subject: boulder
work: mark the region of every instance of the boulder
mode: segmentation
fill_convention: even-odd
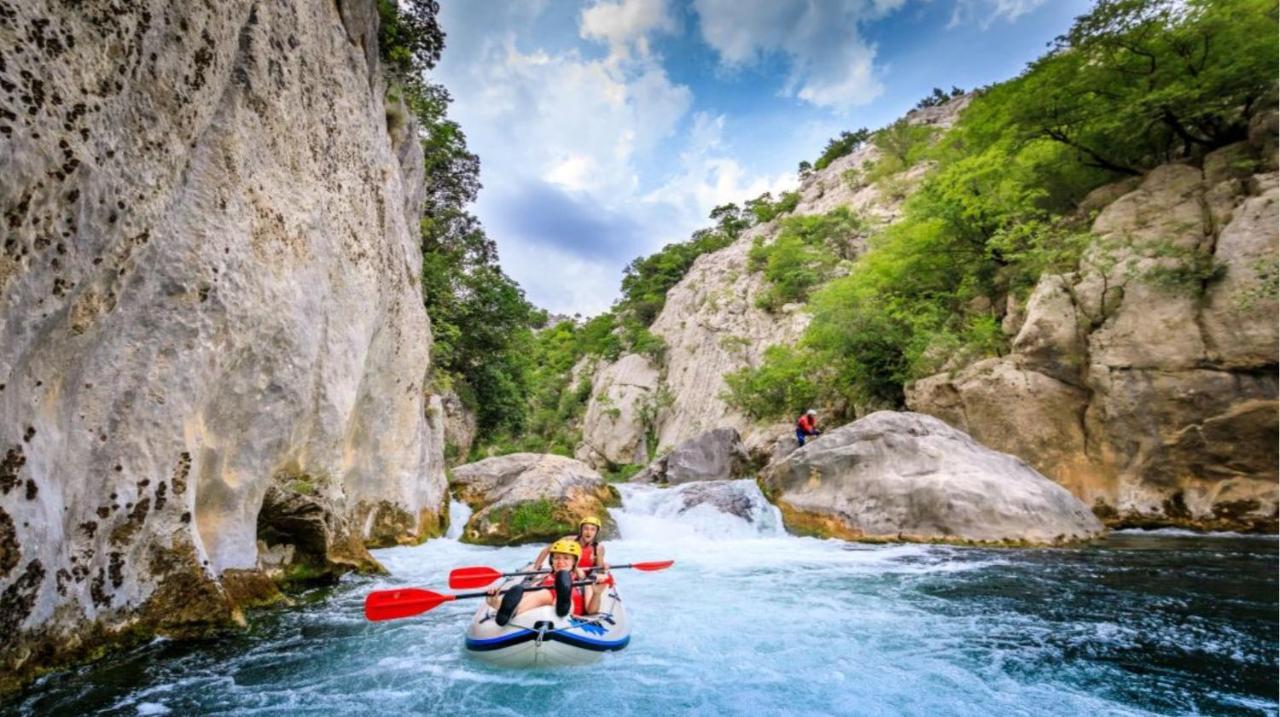
[[[743,477],[750,466],[750,458],[735,428],[718,428],[683,442],[666,455],[650,464],[646,469],[632,477],[632,481],[666,484],[676,484],[694,481],[725,480]]]
[[[751,480],[717,480],[685,483],[652,493],[627,496],[628,508],[637,513],[645,513],[679,523],[674,527],[667,527],[669,531],[703,537],[748,537],[756,535],[780,535],[783,531],[780,513],[765,497],[756,482]],[[632,501],[643,502],[637,506]]]
[[[1055,544],[1097,537],[1104,528],[1086,506],[1064,489],[1015,457],[986,448],[962,432],[933,417],[918,414],[880,411],[824,434],[766,470],[762,482],[782,512],[787,528],[793,532],[856,540],[904,540],[930,542],[1016,544]]]
[[[487,459],[457,467],[452,471],[451,488],[457,498],[470,506],[474,512],[462,532],[462,542],[490,545],[508,545],[549,541],[574,532],[580,519],[588,515],[599,516],[604,523],[604,536],[611,537],[616,529],[606,507],[619,503],[618,493],[595,471],[580,461],[557,455],[526,453],[516,453]]]

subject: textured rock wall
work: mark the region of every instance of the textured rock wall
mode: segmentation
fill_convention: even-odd
[[[1091,226],[1097,238],[1075,274],[1044,276],[1028,300],[1009,357],[985,360],[959,371],[927,378],[907,387],[908,406],[959,426],[989,446],[1020,456],[1085,500],[1115,525],[1176,524],[1213,529],[1276,530],[1277,411],[1277,181],[1274,130],[1255,133],[1254,143],[1233,145],[1206,156],[1201,167],[1178,163],[1159,167],[1141,179],[1099,189],[1084,204],[1101,210]]]
[[[774,441],[790,435],[789,423],[765,425],[737,411],[721,398],[727,388],[723,375],[748,366],[759,365],[766,347],[798,341],[810,319],[799,305],[788,305],[775,315],[758,308],[755,300],[768,288],[762,276],[748,268],[748,254],[757,236],[771,242],[779,227],[776,222],[751,228],[732,245],[698,258],[684,278],[668,292],[665,306],[650,329],[668,344],[663,365],[655,366],[644,357],[623,357],[614,366],[648,364],[658,381],[644,384],[643,390],[618,391],[612,375],[620,369],[605,365],[598,373],[589,407],[579,457],[599,467],[609,463],[646,462],[632,459],[647,430],[641,419],[649,423],[648,431],[657,435],[657,445],[648,447],[660,454],[705,432],[722,427],[737,428],[751,452],[765,456],[772,453]],[[844,174],[878,158],[878,150],[869,143],[808,177],[799,189],[801,197],[795,215],[823,214],[846,205],[872,225],[887,223],[898,217],[902,197],[888,196],[875,187],[849,183]],[[966,96],[941,106],[913,112],[910,121],[943,129],[950,126],[970,99]],[[904,186],[909,186],[928,170],[921,164],[900,177]],[[610,417],[603,423],[593,422],[592,417]],[[649,402],[647,415],[641,407],[644,401]]]
[[[240,590],[282,555],[305,553],[329,567],[375,567],[362,543],[418,539],[440,528],[445,486],[439,445],[424,417],[422,382],[431,338],[417,283],[421,260],[413,236],[421,203],[422,163],[411,128],[388,133],[377,50],[374,1],[177,3],[158,0],[64,2],[0,0],[0,365],[0,670],[8,687],[40,666],[84,653],[100,641],[153,630],[182,635],[234,618]]]

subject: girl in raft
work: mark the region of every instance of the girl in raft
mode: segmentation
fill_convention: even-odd
[[[498,625],[504,626],[516,615],[538,607],[554,605],[557,616],[590,614],[598,611],[603,589],[599,587],[586,585],[574,587],[573,581],[585,579],[585,571],[578,566],[582,553],[582,547],[573,539],[562,539],[550,545],[543,553],[549,553],[552,572],[542,581],[541,586],[552,586],[552,590],[536,590],[528,592],[520,585],[510,588],[499,601],[497,596],[499,587],[494,585],[488,592],[488,605],[499,608],[495,619]],[[605,582],[607,578],[602,574],[595,579],[597,583]]]
[[[605,560],[605,546],[599,542],[599,536],[602,526],[600,519],[594,516],[586,516],[579,522],[577,535],[565,536],[560,540],[568,540],[577,542],[582,548],[581,558],[578,563],[578,567],[584,570],[594,569],[596,574],[608,572],[608,566]],[[533,570],[540,570],[543,564],[547,559],[551,548],[545,548],[537,557],[533,564]]]

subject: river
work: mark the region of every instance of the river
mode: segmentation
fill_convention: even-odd
[[[685,513],[678,491],[623,485],[624,509],[614,511],[622,537],[607,544],[612,563],[675,558],[675,567],[659,573],[617,573],[634,627],[632,645],[589,668],[517,671],[488,667],[465,654],[461,638],[475,602],[449,603],[416,618],[371,625],[362,619],[362,597],[372,589],[411,585],[443,590],[449,569],[467,564],[515,568],[532,556],[533,548],[481,548],[444,538],[418,546],[374,551],[392,575],[379,578],[352,577],[336,587],[303,594],[298,608],[257,613],[249,632],[195,644],[161,640],[73,671],[51,674],[0,709],[5,714],[194,715],[672,715],[1018,715],[1277,714],[1277,541],[1272,537],[1118,533],[1096,543],[1072,549],[999,550],[913,545],[872,546],[787,536],[775,511],[748,480],[735,488],[749,505],[746,519],[701,506]]]

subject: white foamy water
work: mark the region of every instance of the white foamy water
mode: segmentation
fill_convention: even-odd
[[[610,563],[675,559],[673,568],[656,573],[616,573],[634,628],[631,646],[585,669],[504,670],[475,661],[463,650],[463,634],[475,601],[454,601],[415,618],[372,624],[362,617],[362,599],[372,589],[411,585],[444,592],[449,570],[470,564],[515,569],[534,555],[539,546],[484,548],[457,542],[467,509],[453,504],[450,538],[374,552],[390,575],[345,580],[339,588],[295,610],[260,613],[250,634],[207,644],[159,643],[75,675],[48,678],[12,709],[23,714],[422,715],[557,715],[602,712],[609,715],[1031,715],[1274,714],[1276,553],[1268,543],[1125,535],[1101,545],[1069,550],[996,551],[913,545],[872,546],[789,536],[752,480],[727,485],[619,486],[624,504],[611,512],[622,535],[606,543]]]

